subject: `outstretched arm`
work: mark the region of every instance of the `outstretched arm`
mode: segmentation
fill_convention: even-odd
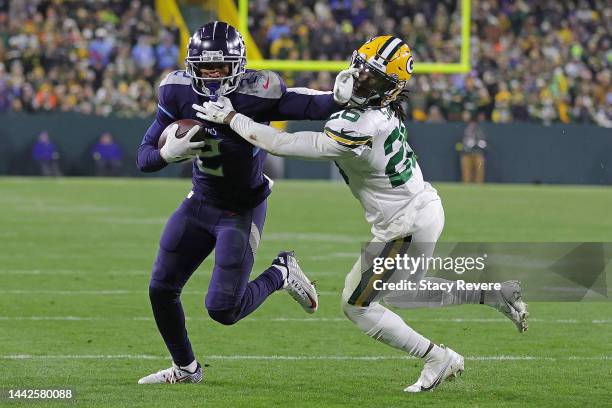
[[[234,111],[231,101],[227,97],[221,96],[215,101],[207,101],[203,105],[193,104],[192,107],[196,112],[197,117],[209,122],[229,125],[234,132],[252,144],[278,156],[286,156],[318,160],[330,160],[347,155],[360,155],[372,146],[372,136],[358,134],[353,131],[346,131],[341,127],[339,131],[332,126],[326,126],[323,132],[310,132],[306,131],[293,133],[283,132],[269,126],[255,122],[250,118]],[[329,121],[328,125],[334,121]]]
[[[350,153],[350,149],[346,149],[336,143],[324,133],[305,131],[293,133],[283,132],[272,127],[255,122],[248,117],[241,114],[234,114],[229,124],[234,131],[250,143],[275,155],[301,158],[315,160],[333,159]]]
[[[353,85],[354,76],[357,70],[354,68],[350,68],[339,73],[336,78],[333,92],[324,92],[307,88],[286,88],[282,80],[277,74],[267,71],[268,79],[266,83],[268,87],[275,87],[281,95],[272,108],[267,114],[266,120],[323,120],[328,118],[332,114],[344,108],[351,98]]]

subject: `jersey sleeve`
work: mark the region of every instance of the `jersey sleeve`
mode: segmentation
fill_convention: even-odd
[[[369,129],[365,124],[363,120],[359,120],[359,112],[354,110],[341,111],[337,114],[325,124],[324,131],[325,136],[338,145],[346,149],[352,150],[355,154],[360,155],[364,150],[372,148],[373,133],[373,129]]]
[[[325,120],[332,114],[343,108],[335,102],[331,92],[324,92],[306,88],[287,88],[281,77],[277,74],[271,71],[261,71],[261,73],[266,75],[269,87],[276,87],[275,92],[278,96],[276,102],[269,113],[270,117],[269,120]]]
[[[321,132],[312,132],[306,131],[293,133],[283,132],[269,126],[258,123],[243,115],[237,114],[233,119],[230,125],[232,129],[239,135],[252,144],[275,155],[315,160],[327,160],[336,158],[352,153],[351,149],[346,148],[334,142]]]
[[[158,110],[167,118],[173,121],[177,120],[179,115],[179,108],[177,99],[175,96],[175,89],[176,85],[173,86],[176,82],[184,80],[185,71],[173,71],[166,76],[159,85]]]
[[[175,99],[173,95],[171,83],[174,76],[180,75],[181,71],[174,71],[169,74],[161,83],[159,87],[158,107],[154,121],[146,132],[138,149],[137,160],[137,167],[144,172],[153,172],[164,168],[167,164],[160,155],[158,147],[158,140],[165,128],[177,119],[178,115],[178,107]]]

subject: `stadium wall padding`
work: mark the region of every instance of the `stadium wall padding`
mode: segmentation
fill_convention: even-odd
[[[48,131],[51,139],[56,145],[60,154],[60,167],[64,175],[76,176],[91,175],[95,174],[95,167],[90,150],[103,132],[108,131],[113,135],[114,139],[121,147],[124,156],[122,174],[128,176],[177,176],[180,172],[180,166],[168,166],[160,172],[149,174],[140,173],[135,164],[137,149],[145,132],[154,119],[132,118],[122,118],[94,116],[72,113],[52,113],[32,115],[12,113],[0,115],[0,174],[19,175],[39,175],[38,165],[31,159],[31,150],[40,132],[44,130]]]
[[[592,125],[570,125],[554,124],[550,126],[526,123],[502,124],[486,123],[482,125],[487,138],[488,147],[485,155],[486,182],[507,183],[591,184],[612,184],[612,130]],[[460,123],[433,124],[412,122],[407,124],[409,143],[416,153],[426,181],[460,181],[460,155],[455,146],[461,141],[466,124]],[[299,168],[304,178],[309,178],[309,167],[321,171],[320,163],[293,160],[285,166],[293,169]],[[307,130],[321,130],[324,122],[289,122],[288,131]],[[296,174],[294,169],[289,175]]]
[[[536,124],[483,124],[489,147],[486,153],[486,178],[488,182],[575,184],[612,184],[612,130],[589,125],[560,125],[544,126]],[[145,176],[134,166],[137,148],[152,119],[89,116],[74,113],[32,114],[0,114],[0,174],[25,175],[38,174],[38,168],[31,158],[31,148],[41,130],[47,130],[60,151],[62,171],[67,175],[91,175],[95,172],[90,150],[103,131],[110,131],[124,152],[123,174],[130,176]],[[437,124],[408,123],[409,141],[416,153],[426,179],[433,181],[460,181],[459,154],[454,147],[461,139],[465,125],[461,123]],[[285,175],[290,178],[331,178],[332,166],[324,162],[310,162],[292,159],[285,162]],[[288,131],[307,130],[321,130],[323,122],[289,122]],[[178,176],[181,172],[181,166],[174,165],[150,176]]]

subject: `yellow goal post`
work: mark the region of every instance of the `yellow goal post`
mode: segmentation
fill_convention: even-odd
[[[460,61],[456,63],[420,62],[415,62],[414,67],[414,73],[431,73],[450,74],[467,73],[471,70],[470,55],[470,35],[471,13],[471,0],[460,0],[461,20],[461,44]],[[249,58],[247,64],[248,68],[255,69],[268,69],[276,71],[329,71],[338,72],[348,67],[348,61],[292,60],[257,59]],[[249,32],[248,23],[248,0],[238,0],[239,6],[239,30],[243,33]]]

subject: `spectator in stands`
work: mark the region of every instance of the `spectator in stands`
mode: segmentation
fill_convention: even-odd
[[[484,155],[487,144],[486,140],[486,136],[481,126],[485,119],[485,115],[482,112],[478,114],[478,120],[466,110],[463,117],[469,121],[464,131],[464,135],[462,141],[461,152],[461,167],[462,181],[465,183],[483,183],[485,178],[485,159]]]
[[[98,143],[92,148],[92,156],[96,164],[97,176],[116,176],[120,175],[123,155],[120,146],[114,141],[112,136],[109,132],[105,132],[101,136]]]
[[[368,20],[369,16],[369,11],[366,6],[365,1],[361,0],[356,0],[352,2],[350,13],[350,20],[352,27],[359,28],[361,24]]]
[[[269,30],[268,29],[267,39],[271,44],[276,40],[282,36],[288,36],[290,33],[290,29],[288,25],[286,16],[282,15],[278,15],[275,24],[271,26]]]
[[[499,89],[495,97],[495,102],[494,109],[492,115],[492,121],[498,123],[507,123],[512,121],[511,110],[511,98],[512,96],[508,89],[508,85],[504,82],[499,83]]]
[[[434,105],[429,108],[429,111],[427,117],[427,122],[432,123],[442,123],[446,122],[438,106]]]
[[[419,75],[425,82],[411,81],[414,98],[419,91],[425,93],[426,104],[421,100],[410,104],[413,120],[428,121],[428,111],[451,121],[460,120],[464,109],[474,113],[483,111],[488,120],[504,123],[511,121],[537,121],[547,124],[558,122],[606,123],[606,96],[611,90],[610,80],[612,61],[611,40],[609,28],[612,11],[612,3],[604,0],[570,0],[562,2],[551,0],[532,2],[521,0],[481,0],[473,4],[472,45],[472,73],[445,77],[437,75]],[[399,35],[407,41],[415,54],[415,66],[420,61],[459,62],[461,21],[458,1],[425,2],[416,0],[391,0],[380,2],[357,0],[305,0],[301,2],[271,2],[267,0],[252,0],[249,5],[251,14],[251,30],[266,56],[294,59],[346,60],[359,43],[376,34],[390,33]],[[331,89],[333,81],[322,82],[319,73],[303,73],[287,78],[291,86],[319,85],[320,89]]]
[[[4,64],[0,63],[0,113],[8,112],[11,108],[12,102],[12,97],[9,84],[4,71]]]
[[[90,43],[89,50],[89,61],[91,66],[98,67],[101,69],[108,65],[114,47],[113,42],[104,28],[99,28],[95,30],[95,39]]]
[[[62,175],[59,166],[59,153],[54,143],[51,142],[49,135],[47,131],[42,131],[39,135],[37,141],[32,148],[32,158],[38,163],[42,176],[50,176],[57,177]]]
[[[155,55],[157,62],[157,66],[158,70],[162,71],[167,70],[173,70],[177,68],[177,63],[179,55],[179,50],[177,46],[173,41],[172,33],[166,32],[162,34],[162,38],[161,42],[157,45],[155,51]]]
[[[472,72],[466,75],[418,75],[409,84],[417,101],[410,101],[411,119],[428,122],[429,111],[447,121],[459,121],[463,110],[485,113],[486,118],[495,122],[534,121],[545,123],[608,123],[607,95],[612,92],[610,80],[612,65],[610,26],[612,2],[604,0],[531,1],[521,0],[480,0],[473,3],[471,32]],[[26,112],[57,110],[103,115],[144,116],[155,113],[155,105],[148,100],[164,72],[176,68],[179,39],[176,23],[163,27],[153,9],[153,0],[46,1],[31,0],[4,2],[11,5],[8,11],[0,10],[0,62],[5,68],[4,80],[0,77],[0,108]],[[416,0],[315,0],[291,1],[249,0],[250,30],[265,56],[283,59],[346,60],[357,46],[376,34],[393,33],[405,39],[415,53],[415,62],[457,62],[460,58],[461,17],[458,0],[429,2]],[[285,73],[289,86],[315,86],[322,90],[332,90],[334,75],[311,72]],[[107,78],[117,93],[109,97]],[[134,90],[144,90],[146,97],[137,94]]]
[[[137,68],[148,70],[155,66],[155,54],[153,48],[150,44],[149,40],[147,36],[142,35],[138,39],[137,45],[133,47],[131,55],[134,63]]]
[[[176,24],[163,28],[152,8],[153,1],[102,0],[94,2],[83,0],[63,2],[31,0],[27,2],[10,2],[9,14],[0,10],[0,66],[4,66],[6,73],[0,74],[0,104],[3,111],[7,111],[6,101],[10,101],[8,110],[32,112],[60,110],[102,115],[145,116],[155,113],[155,106],[144,98],[155,98],[154,90],[161,76],[175,67],[178,57],[178,41]],[[151,44],[153,38],[159,38],[159,44]],[[134,92],[141,89],[145,90],[143,96]],[[130,91],[133,83],[138,84]]]

